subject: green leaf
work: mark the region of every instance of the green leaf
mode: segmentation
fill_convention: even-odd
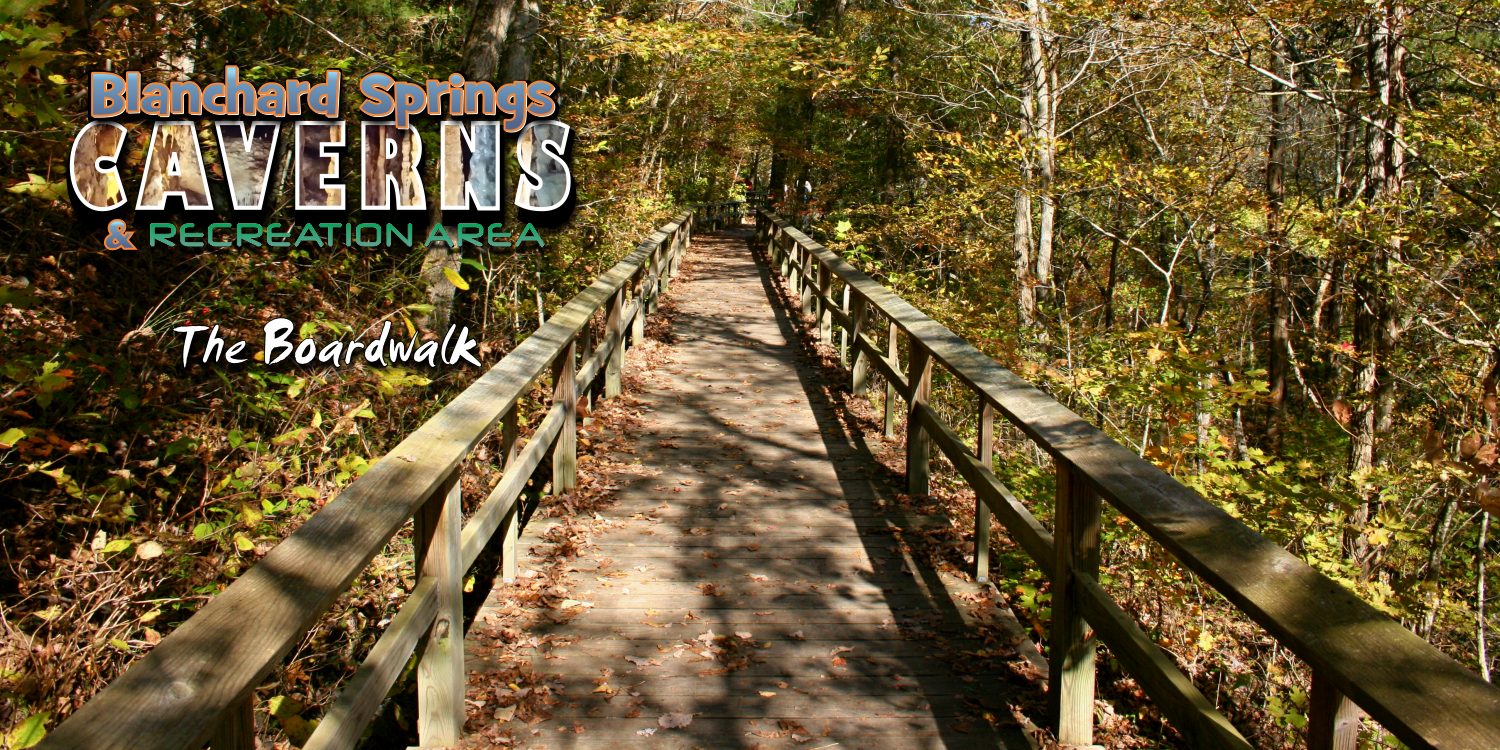
[[[8,449],[12,447],[21,440],[25,438],[25,432],[19,428],[11,428],[0,434],[0,449]]]
[[[130,645],[124,640],[117,638],[111,638],[108,643],[116,648],[123,651],[130,651],[131,649]]]
[[[306,438],[308,432],[308,428],[298,428],[289,431],[275,438],[270,442],[274,445],[286,445],[294,442],[299,443]]]
[[[366,408],[356,413],[355,416],[361,418],[373,419],[376,418],[376,414],[370,409]]]
[[[451,268],[443,267],[444,276],[457,288],[465,291],[469,290],[469,285],[462,277],[459,272]]]
[[[306,321],[299,328],[299,337],[304,339],[310,337],[316,333],[318,328],[318,323],[315,321]]]
[[[193,535],[195,539],[201,540],[214,532],[214,528],[212,524],[205,522],[195,526],[193,530]]]
[[[238,430],[231,430],[227,436],[228,442],[231,448],[238,448],[243,443],[244,437],[242,432]]]
[[[28,173],[29,179],[25,182],[18,183],[7,188],[9,192],[25,195],[30,195],[39,199],[61,201],[69,198],[66,181],[50,182],[40,175]]]
[[[108,542],[100,551],[107,554],[122,552],[128,549],[132,546],[132,542],[127,539],[116,539]]]
[[[12,730],[7,738],[7,745],[14,750],[23,750],[39,743],[46,736],[45,723],[50,717],[51,712],[41,712],[30,716],[23,722]]]
[[[292,398],[298,397],[303,391],[307,384],[307,378],[299,378],[291,384],[287,390],[287,395]]]
[[[254,542],[244,535],[242,534],[236,534],[234,538],[234,543],[237,549],[244,552],[248,552],[254,550],[255,546]]]
[[[168,444],[164,456],[165,459],[169,459],[176,455],[193,452],[197,450],[199,446],[197,441],[191,438],[185,437]]]
[[[306,486],[299,486],[292,489],[292,494],[299,498],[310,499],[317,498],[319,494],[318,490],[312,487]]]
[[[487,270],[483,264],[476,260],[471,258],[464,258],[461,262],[465,265],[469,265],[477,270],[481,273],[485,273]]]
[[[134,410],[140,406],[141,400],[138,392],[132,389],[124,389],[119,394],[119,399],[123,407],[127,410]]]

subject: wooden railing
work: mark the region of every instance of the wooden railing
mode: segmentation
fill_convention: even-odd
[[[553,492],[564,493],[576,484],[576,407],[579,394],[599,387],[606,398],[619,395],[625,343],[642,341],[645,315],[656,310],[698,222],[720,223],[740,216],[740,202],[693,206],[639,244],[627,257],[578,294],[502,360],[400,444],[43,740],[39,748],[146,750],[255,749],[254,690],[409,520],[413,521],[415,586],[303,748],[321,750],[353,748],[419,644],[417,728],[423,748],[457,745],[465,722],[462,589],[465,574],[498,531],[502,536],[502,576],[513,581],[517,570],[518,496],[550,454]],[[460,478],[466,458],[498,422],[501,430],[503,477],[465,525],[462,516]],[[546,372],[553,376],[552,406],[524,445],[518,444],[517,403]],[[603,316],[603,337],[596,343],[589,341],[594,316]]]
[[[991,511],[1052,584],[1052,620],[1048,638],[1050,722],[1061,745],[1092,745],[1097,635],[1193,748],[1250,748],[1250,744],[1102,587],[1098,579],[1101,500],[1108,502],[1312,668],[1308,746],[1313,750],[1354,750],[1361,708],[1411,748],[1494,750],[1500,747],[1500,691],[1334,581],[1254,531],[1006,369],[775,214],[757,210],[756,242],[787,281],[805,313],[816,316],[822,340],[831,344],[834,325],[840,328],[840,354],[849,369],[853,393],[863,395],[872,365],[886,381],[885,431],[895,435],[897,394],[906,402],[908,492],[927,494],[931,445],[936,444],[976,493],[976,574],[987,579]],[[1056,474],[1054,528],[1049,532],[992,472],[993,423],[996,410],[1054,458]],[[929,404],[934,366],[941,366],[976,395],[980,414],[977,444],[972,450]],[[907,340],[908,366],[900,368],[898,337]]]

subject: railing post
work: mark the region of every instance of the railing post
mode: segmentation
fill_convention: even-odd
[[[419,746],[425,748],[445,748],[458,744],[465,720],[464,687],[462,572],[459,566],[462,507],[461,463],[414,515],[414,543],[415,579],[430,575],[437,580],[438,604],[436,617],[425,641],[418,667],[418,720]]]
[[[645,286],[645,278],[644,271],[637,271],[633,293],[636,306],[636,312],[632,322],[631,347],[639,347],[644,340],[645,320],[647,312],[644,295]]]
[[[780,231],[780,227],[773,225],[771,231],[772,243],[777,250],[779,274],[787,279],[789,287],[795,294],[795,282],[792,277],[791,268],[791,250],[784,246],[781,241],[786,235]]]
[[[845,368],[849,367],[848,351],[849,339],[849,327],[840,325],[840,339],[839,346],[841,367]],[[843,287],[842,300],[842,305],[841,309],[847,318],[851,314],[850,287],[846,282]]]
[[[831,296],[832,275],[830,268],[819,261],[819,277],[817,307],[819,312],[820,326],[819,334],[821,342],[826,344],[831,342],[833,318],[832,311],[826,308],[825,299]]]
[[[607,315],[605,339],[606,345],[613,340],[614,344],[606,360],[604,391],[605,398],[615,398],[621,395],[624,346],[624,332],[622,328],[623,307],[625,290],[623,286],[611,296]]]
[[[895,409],[896,395],[896,388],[894,383],[887,379],[885,390],[884,427],[884,437],[892,440],[895,436],[896,413]],[[888,357],[893,368],[899,370],[898,329],[895,321],[890,321],[888,325]]]
[[[220,717],[218,725],[209,744],[210,750],[256,750],[257,745],[254,715],[254,692],[252,691],[229,706]]]
[[[920,405],[927,403],[930,397],[932,372],[932,360],[930,352],[915,336],[908,336],[911,354],[908,376],[909,383],[906,462],[909,495],[927,495],[930,489],[930,437],[922,426],[919,411]]]
[[[852,339],[853,355],[851,370],[851,392],[857,396],[865,396],[868,391],[868,355],[859,344],[870,315],[868,300],[862,295],[856,295],[854,299],[854,305]]]
[[[564,409],[563,423],[553,448],[553,493],[560,495],[576,487],[577,471],[576,434],[577,397],[575,392],[576,360],[576,340],[568,343],[559,353],[553,363],[552,372],[554,379],[553,403],[562,405]]]
[[[512,506],[501,522],[502,555],[502,578],[505,583],[514,583],[518,574],[518,551],[519,525],[523,495]],[[503,414],[501,422],[501,468],[502,472],[510,468],[519,449],[518,440],[518,404]]]
[[[578,338],[577,352],[586,361],[591,356],[594,347],[591,316],[581,329]],[[581,396],[584,401],[586,413],[591,412],[594,406],[594,383],[585,384],[584,390]]]
[[[1081,474],[1066,459],[1056,458],[1057,487],[1054,534],[1056,560],[1052,584],[1052,625],[1049,647],[1049,705],[1058,743],[1064,746],[1092,746],[1094,707],[1096,642],[1081,614],[1080,599],[1074,581],[1079,575],[1097,578],[1099,559],[1100,499],[1086,484]]]
[[[976,493],[975,526],[974,536],[975,552],[975,572],[976,580],[981,583],[988,583],[989,557],[991,538],[991,513],[990,508],[983,498]],[[993,439],[994,407],[981,393],[980,398],[979,418],[976,455],[984,469],[993,470]]]
[[[648,284],[650,295],[649,306],[645,308],[646,312],[654,313],[658,311],[659,301],[663,291],[660,270],[660,259],[665,242],[656,245],[651,254],[648,265],[650,269]]]
[[[812,275],[811,268],[814,263],[810,252],[798,244],[799,258],[799,293],[800,309],[803,314],[809,314],[813,311],[812,304],[816,280]]]
[[[1308,750],[1355,750],[1358,742],[1360,709],[1339,690],[1322,670],[1314,668],[1309,706],[1308,739]]]

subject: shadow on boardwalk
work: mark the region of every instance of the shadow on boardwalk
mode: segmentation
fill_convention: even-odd
[[[541,598],[559,607],[532,619],[524,634],[502,633],[524,648],[496,648],[490,623],[515,614],[525,585],[495,587],[470,632],[470,744],[565,748],[615,745],[720,748],[1029,748],[1009,706],[1037,698],[1007,664],[1014,656],[1005,645],[976,640],[950,594],[967,586],[916,565],[900,544],[900,527],[946,520],[904,517],[894,506],[895,493],[844,403],[826,393],[809,343],[797,340],[790,312],[779,305],[770,272],[747,250],[748,228],[697,237],[685,280],[673,289],[679,309],[670,356],[644,375],[644,391],[636,401],[645,428],[626,435],[593,433],[592,440],[617,440],[634,460],[607,473],[619,504],[599,516],[588,547],[566,565],[572,579]],[[530,689],[548,693],[545,709],[510,709],[515,693],[499,679],[519,659],[548,677]],[[523,536],[523,549],[548,542],[545,518]]]

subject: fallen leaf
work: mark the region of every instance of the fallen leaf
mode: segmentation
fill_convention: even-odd
[[[750,640],[752,637],[752,633],[743,631],[738,631],[734,634],[743,640]]]
[[[139,559],[153,559],[162,555],[164,551],[163,546],[157,542],[153,541],[148,541],[140,544],[137,548],[136,554]]]
[[[654,735],[658,728],[655,727],[651,727],[643,729],[637,731],[637,734],[641,736],[648,737]]]
[[[777,693],[773,691],[758,691],[759,695],[763,697],[772,697],[777,695]]]
[[[830,653],[831,658],[838,655],[842,653],[851,652],[855,650],[853,647],[835,647]]]
[[[687,727],[692,723],[693,718],[693,714],[674,712],[661,715],[658,720],[659,725],[663,728],[672,729]]]
[[[517,708],[516,706],[509,706],[496,709],[494,717],[497,722],[505,722],[513,719]]]

